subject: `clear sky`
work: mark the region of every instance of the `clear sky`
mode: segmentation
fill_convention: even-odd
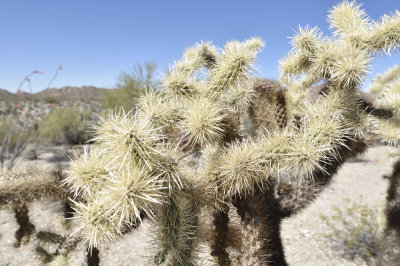
[[[325,34],[330,34],[326,20],[329,9],[340,1],[316,0],[245,1],[233,0],[204,0],[198,1],[182,0],[138,1],[108,0],[63,0],[0,0],[0,88],[15,92],[23,78],[36,69],[45,73],[32,76],[31,80],[33,91],[44,90],[61,62],[64,68],[59,74],[52,87],[92,85],[109,88],[114,87],[121,72],[130,70],[134,64],[152,60],[158,64],[157,73],[164,72],[173,61],[180,58],[185,48],[201,40],[210,41],[221,48],[225,42],[233,39],[242,40],[254,36],[260,37],[267,43],[264,51],[259,55],[257,64],[260,69],[260,77],[278,78],[278,60],[290,50],[289,37],[293,35],[299,25],[319,26]],[[360,2],[373,20],[400,8],[400,0],[365,0]],[[387,57],[382,57],[374,61],[373,71],[369,78],[396,63],[400,64],[400,53]],[[27,86],[22,89],[28,91]]]

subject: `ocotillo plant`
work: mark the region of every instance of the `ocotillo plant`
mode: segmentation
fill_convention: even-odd
[[[11,114],[18,108],[18,104],[14,104],[12,108],[10,114],[4,118],[0,126],[1,143],[0,148],[0,173],[4,169],[11,170],[15,165],[17,160],[30,144],[34,144],[36,150],[41,137],[37,129],[37,123],[27,123],[27,121],[22,121],[22,125],[17,134],[14,132],[17,119],[17,117]],[[28,102],[28,112],[30,112],[33,106],[31,79],[32,76],[38,74],[43,74],[42,71],[35,70],[24,77],[17,90],[17,95],[21,96],[23,86],[27,82],[29,90],[29,97],[25,97]],[[57,76],[59,71],[63,69],[61,64],[57,69],[55,74],[51,80],[48,86],[50,86]],[[11,142],[14,137],[18,138],[13,148],[11,149]],[[4,163],[6,159],[9,159],[7,165]]]
[[[264,44],[259,38],[252,38],[243,42],[229,41],[222,50],[203,42],[186,50],[182,60],[176,62],[164,76],[160,90],[143,97],[135,109],[129,112],[110,112],[96,128],[95,144],[73,160],[63,183],[73,196],[75,234],[93,249],[115,240],[140,223],[144,216],[152,218],[157,225],[155,253],[151,263],[158,265],[193,265],[197,263],[197,253],[200,242],[205,241],[209,243],[212,260],[219,265],[282,265],[286,264],[280,234],[281,221],[309,204],[330,182],[335,172],[346,159],[363,151],[367,140],[380,139],[395,145],[400,138],[399,129],[390,141],[386,141],[385,132],[369,126],[393,118],[393,108],[382,110],[358,91],[376,53],[389,53],[398,50],[400,42],[400,12],[384,18],[379,22],[371,21],[360,7],[353,2],[345,1],[332,9],[329,18],[334,34],[322,37],[317,28],[302,27],[292,41],[293,49],[281,62],[281,82],[254,78],[254,63]]]

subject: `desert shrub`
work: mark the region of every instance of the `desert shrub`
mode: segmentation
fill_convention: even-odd
[[[16,160],[25,150],[29,143],[32,143],[37,141],[38,134],[37,129],[37,124],[32,124],[24,123],[15,119],[16,118],[10,115],[6,117],[0,118],[0,172],[6,169],[10,170],[15,166]],[[8,160],[7,164],[4,163]]]
[[[134,66],[130,73],[125,72],[120,75],[118,84],[115,89],[103,92],[101,97],[103,108],[106,109],[124,108],[126,110],[131,110],[137,102],[140,96],[144,95],[148,91],[153,89],[155,85],[153,80],[154,72],[156,68],[156,64],[152,62],[145,64],[144,68],[139,64]]]
[[[400,151],[396,151],[398,152],[391,153],[390,156],[392,157],[396,157],[400,156]]]
[[[45,102],[47,103],[51,103],[55,104],[53,103],[58,103],[59,101],[57,98],[57,97],[50,95],[46,95],[44,99]]]
[[[32,134],[35,129],[34,125],[32,126],[27,127],[23,127],[17,124],[17,122],[9,116],[1,118],[0,119],[0,142],[2,145],[6,145],[10,152],[12,152],[15,148],[17,146],[18,142],[23,143],[25,143]]]
[[[91,112],[87,110],[81,111],[73,107],[65,107],[67,108],[56,109],[43,119],[39,126],[40,133],[44,139],[51,142],[55,144],[81,144],[89,139],[89,132],[88,134],[90,116]]]
[[[343,209],[336,206],[334,208],[334,214],[331,216],[321,215],[322,220],[325,222],[329,229],[326,235],[327,241],[331,247],[347,259],[353,260],[357,259],[361,259],[368,263],[372,257],[376,256],[381,248],[384,226],[383,219],[379,219],[382,217],[376,209],[372,209],[368,206],[360,203],[353,202]]]
[[[7,141],[6,138],[8,138],[8,134],[10,137],[9,143],[9,148],[13,149],[14,148],[17,141],[17,138],[18,128],[15,122],[9,117],[4,117],[0,119],[0,140],[5,142]]]

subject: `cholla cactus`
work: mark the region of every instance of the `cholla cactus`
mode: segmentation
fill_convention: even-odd
[[[392,110],[392,116],[384,120],[385,121],[375,120],[373,121],[373,125],[375,129],[375,133],[382,142],[398,146],[400,143],[400,133],[399,129],[400,125],[400,108],[399,110],[400,102],[400,66],[394,66],[385,73],[376,77],[373,81],[369,89],[374,98],[377,107],[384,109]]]
[[[75,235],[92,248],[96,248],[115,240],[139,224],[144,217],[155,218],[157,226],[155,239],[159,242],[155,249],[153,262],[158,265],[194,265],[197,261],[196,251],[201,242],[209,242],[212,260],[218,265],[245,264],[258,265],[263,264],[286,265],[280,234],[280,221],[308,205],[330,182],[333,175],[345,160],[363,151],[366,147],[365,142],[383,135],[375,128],[386,123],[398,130],[396,106],[367,99],[358,91],[374,54],[398,51],[400,36],[400,13],[383,17],[381,22],[372,22],[360,7],[353,2],[345,1],[331,10],[329,20],[334,31],[332,36],[322,36],[317,28],[303,27],[293,39],[293,49],[281,62],[281,82],[254,78],[256,57],[265,44],[258,38],[252,38],[243,42],[229,41],[222,50],[203,42],[185,51],[183,59],[175,63],[162,79],[160,91],[143,96],[135,109],[129,112],[109,113],[96,128],[95,144],[74,159],[63,182],[69,193],[74,211]],[[398,135],[394,136],[386,143],[397,144]],[[198,229],[203,224],[210,225],[205,229]]]

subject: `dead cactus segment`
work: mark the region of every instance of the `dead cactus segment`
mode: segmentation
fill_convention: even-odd
[[[223,210],[215,212],[213,215],[213,238],[211,244],[212,251],[211,252],[211,256],[215,257],[218,265],[228,266],[232,263],[227,250],[228,233],[229,231],[228,226],[229,222],[229,218],[228,214],[229,210],[229,206],[225,204]]]
[[[23,206],[30,203],[36,199],[45,199],[49,198],[66,199],[69,195],[68,191],[62,187],[60,189],[60,183],[65,179],[64,174],[56,171],[46,171],[35,168],[31,168],[21,172],[11,172],[5,173],[0,176],[0,206],[4,206],[12,208],[15,205]]]

